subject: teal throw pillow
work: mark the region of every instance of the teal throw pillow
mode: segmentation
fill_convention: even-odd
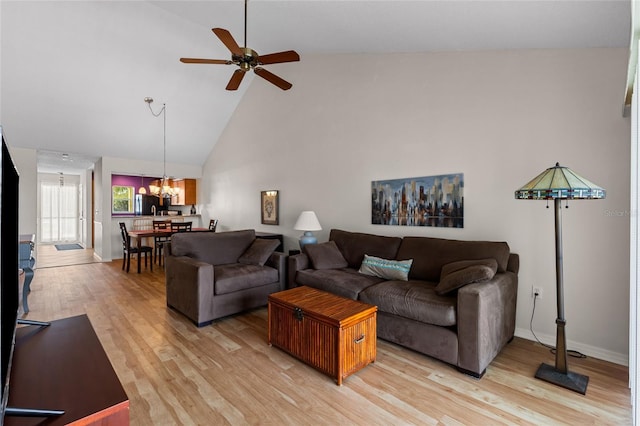
[[[365,253],[359,272],[363,274],[374,276],[389,280],[394,280],[407,281],[409,272],[414,259],[397,261],[395,260],[389,260],[367,255]]]

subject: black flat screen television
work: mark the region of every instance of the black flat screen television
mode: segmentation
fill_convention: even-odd
[[[18,319],[19,303],[19,237],[18,233],[19,223],[18,209],[19,205],[19,174],[10,155],[1,126],[0,127],[0,138],[2,142],[0,154],[0,291],[0,426],[4,424],[5,416],[17,416],[40,417],[56,416],[64,414],[63,410],[40,409],[7,407],[8,402],[12,361],[15,344],[16,328],[18,323],[45,327],[50,324],[46,322]]]
[[[18,254],[19,250],[18,227],[19,176],[9,152],[0,126],[0,134],[2,142],[0,165],[1,169],[0,178],[0,289],[0,379],[1,402],[0,424],[4,423],[4,418],[8,397],[10,372],[14,346],[19,304]]]

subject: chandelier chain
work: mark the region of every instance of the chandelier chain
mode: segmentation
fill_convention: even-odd
[[[149,97],[144,99],[148,106],[153,116],[156,117],[163,115],[163,176],[160,189],[160,194],[163,196],[173,196],[174,194],[173,190],[169,185],[169,181],[166,172],[166,103],[163,103],[162,107],[156,114],[151,106],[153,99]]]
[[[166,180],[167,176],[166,175],[166,103],[163,103],[163,105],[159,112],[157,113],[154,112],[151,106],[151,102],[147,102],[149,108],[151,112],[154,117],[159,117],[163,113],[163,180]]]

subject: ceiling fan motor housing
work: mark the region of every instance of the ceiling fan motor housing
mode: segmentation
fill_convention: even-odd
[[[254,50],[245,47],[241,49],[245,52],[243,56],[237,55],[232,55],[232,59],[234,63],[238,65],[243,71],[248,71],[253,68],[259,65],[258,61],[259,55]]]

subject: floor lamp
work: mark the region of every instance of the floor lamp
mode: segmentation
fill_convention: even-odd
[[[602,188],[581,177],[571,170],[556,163],[555,167],[550,167],[515,192],[515,199],[554,200],[555,216],[556,279],[557,303],[557,325],[555,367],[542,362],[534,377],[585,395],[589,378],[587,376],[568,371],[565,327],[563,289],[563,269],[561,201],[572,199],[605,199],[606,191]]]

